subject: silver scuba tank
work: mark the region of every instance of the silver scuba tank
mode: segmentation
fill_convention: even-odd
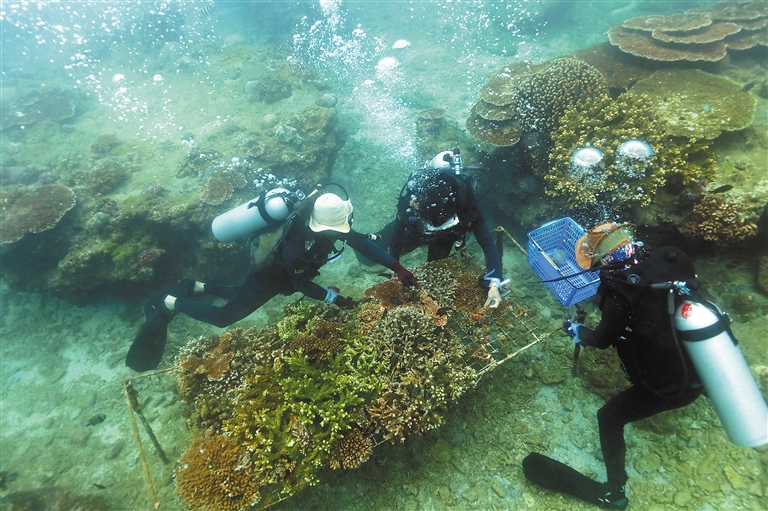
[[[683,343],[704,385],[707,394],[731,442],[742,447],[757,447],[768,443],[768,406],[760,393],[743,356],[729,332],[728,319],[714,304],[684,300],[677,309],[674,318],[678,337]]]
[[[235,241],[247,235],[258,233],[283,222],[290,216],[296,204],[304,195],[300,192],[292,192],[283,188],[275,188],[260,195],[254,199],[238,206],[216,217],[212,223],[212,230],[215,237],[221,242],[226,243]]]

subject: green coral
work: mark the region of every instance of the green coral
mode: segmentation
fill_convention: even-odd
[[[657,191],[671,179],[679,180],[683,184],[714,176],[713,159],[707,152],[710,141],[669,135],[656,112],[654,104],[647,96],[625,94],[614,100],[607,97],[589,99],[572,105],[566,109],[558,128],[552,135],[552,150],[550,154],[550,171],[545,177],[548,195],[567,197],[569,207],[584,208],[600,202],[618,210],[627,207],[648,205]],[[616,151],[624,141],[639,139],[651,145],[655,153],[640,172],[633,168],[629,173],[618,162]],[[574,151],[587,146],[595,147],[603,152],[604,166],[588,177],[572,172],[571,163]]]

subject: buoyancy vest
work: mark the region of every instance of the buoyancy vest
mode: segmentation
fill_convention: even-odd
[[[598,292],[602,309],[606,299],[614,292],[620,294],[626,301],[629,307],[628,328],[624,336],[614,342],[627,377],[635,384],[642,385],[661,395],[671,395],[677,390],[699,382],[695,369],[686,351],[678,343],[671,316],[675,312],[669,310],[669,289],[654,287],[650,285],[678,281],[687,283],[694,299],[701,300],[701,295],[693,264],[686,254],[673,247],[663,247],[653,251],[639,263],[624,269],[604,272]],[[681,299],[674,293],[675,305]],[[687,372],[687,382],[683,380]]]

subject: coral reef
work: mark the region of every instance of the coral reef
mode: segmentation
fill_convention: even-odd
[[[131,173],[130,169],[125,163],[113,158],[105,158],[98,163],[86,176],[84,181],[92,189],[94,193],[103,194],[110,192],[129,178]]]
[[[191,375],[203,375],[209,380],[221,380],[227,370],[228,371],[233,354],[229,349],[229,336],[222,336],[220,342],[207,357],[204,358],[195,356],[191,354],[178,362],[179,370]]]
[[[0,236],[0,243],[12,243],[19,240],[27,233],[39,233],[53,228],[69,210],[75,206],[76,200],[74,192],[66,186],[54,184],[40,186],[32,190],[24,191],[17,197],[11,199],[6,195],[4,199],[4,204]]]
[[[72,97],[67,92],[60,89],[53,89],[44,91],[33,91],[17,102],[3,107],[0,113],[0,130],[15,126],[29,125],[42,120],[59,121],[75,116],[75,104]]]
[[[753,123],[757,100],[750,93],[742,91],[741,85],[727,78],[710,74],[700,70],[686,70],[671,69],[656,71],[653,75],[637,82],[632,88],[630,93],[634,95],[645,94],[656,104],[657,114],[668,134],[682,137],[714,139],[723,131],[734,131],[746,128]]]
[[[684,232],[687,236],[701,241],[712,242],[719,246],[725,246],[740,242],[757,234],[757,228],[754,223],[746,222],[739,210],[738,204],[713,194],[708,194],[692,209],[698,220],[688,223]]]
[[[99,136],[91,146],[91,149],[94,153],[105,154],[111,151],[112,149],[120,144],[120,142],[117,137],[113,134],[104,134]]]
[[[247,452],[233,440],[223,435],[214,435],[209,437],[196,437],[181,457],[180,464],[175,473],[177,493],[183,505],[191,511],[240,511],[250,508],[260,501],[259,482],[252,469],[252,464]]]
[[[474,105],[466,122],[466,127],[472,135],[481,140],[499,146],[509,146],[517,143],[524,132],[533,131],[549,131],[557,128],[560,119],[567,106],[587,98],[607,96],[608,92],[606,81],[598,70],[579,60],[571,58],[559,58],[544,63],[531,65],[520,63],[501,68],[482,86],[479,93],[481,100]]]
[[[618,211],[628,207],[649,205],[655,193],[671,178],[686,184],[704,178],[711,179],[714,175],[712,156],[706,152],[711,141],[673,137],[666,132],[653,103],[647,96],[624,93],[615,100],[606,97],[583,101],[568,108],[562,118],[561,127],[552,134],[552,149],[550,153],[550,171],[544,178],[548,186],[546,191],[548,195],[565,197],[570,207],[585,208],[598,202]],[[655,154],[640,166],[626,165],[617,154],[618,147],[626,140],[643,140],[652,147]],[[603,152],[603,160],[601,165],[586,169],[572,166],[573,152],[582,147],[594,147]]]
[[[623,24],[611,28],[608,32],[610,43],[616,46],[622,51],[635,56],[654,61],[700,61],[715,62],[724,58],[728,49],[743,50],[759,45],[768,46],[768,36],[763,28],[768,24],[768,10],[763,2],[721,2],[708,7],[691,9],[683,13],[678,13],[667,16],[646,16],[626,20]]]
[[[331,448],[331,456],[329,464],[334,469],[344,468],[345,469],[354,469],[358,467],[369,459],[373,448],[373,443],[370,438],[365,437],[360,428],[354,428],[346,433],[340,438],[333,441]]]
[[[235,190],[232,180],[220,175],[215,175],[206,182],[205,187],[200,198],[203,203],[210,205],[219,205],[231,198]]]
[[[435,107],[419,111],[416,116],[416,127],[419,132],[424,133],[433,133],[439,131],[443,126],[447,110],[441,107]]]

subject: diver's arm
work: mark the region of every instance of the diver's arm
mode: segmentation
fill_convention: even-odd
[[[480,245],[484,254],[487,274],[484,279],[498,278],[503,281],[501,259],[488,226],[482,214],[476,206],[472,212],[472,231],[476,239]]]
[[[585,326],[578,327],[577,333],[581,340],[594,347],[601,349],[605,349],[612,345],[619,337],[625,334],[628,325],[629,313],[629,306],[625,298],[614,291],[610,293],[603,304],[601,319],[596,328],[593,330]]]
[[[352,230],[341,238],[346,240],[349,246],[362,255],[371,260],[390,269],[392,265],[397,259],[389,254],[365,235]]]

